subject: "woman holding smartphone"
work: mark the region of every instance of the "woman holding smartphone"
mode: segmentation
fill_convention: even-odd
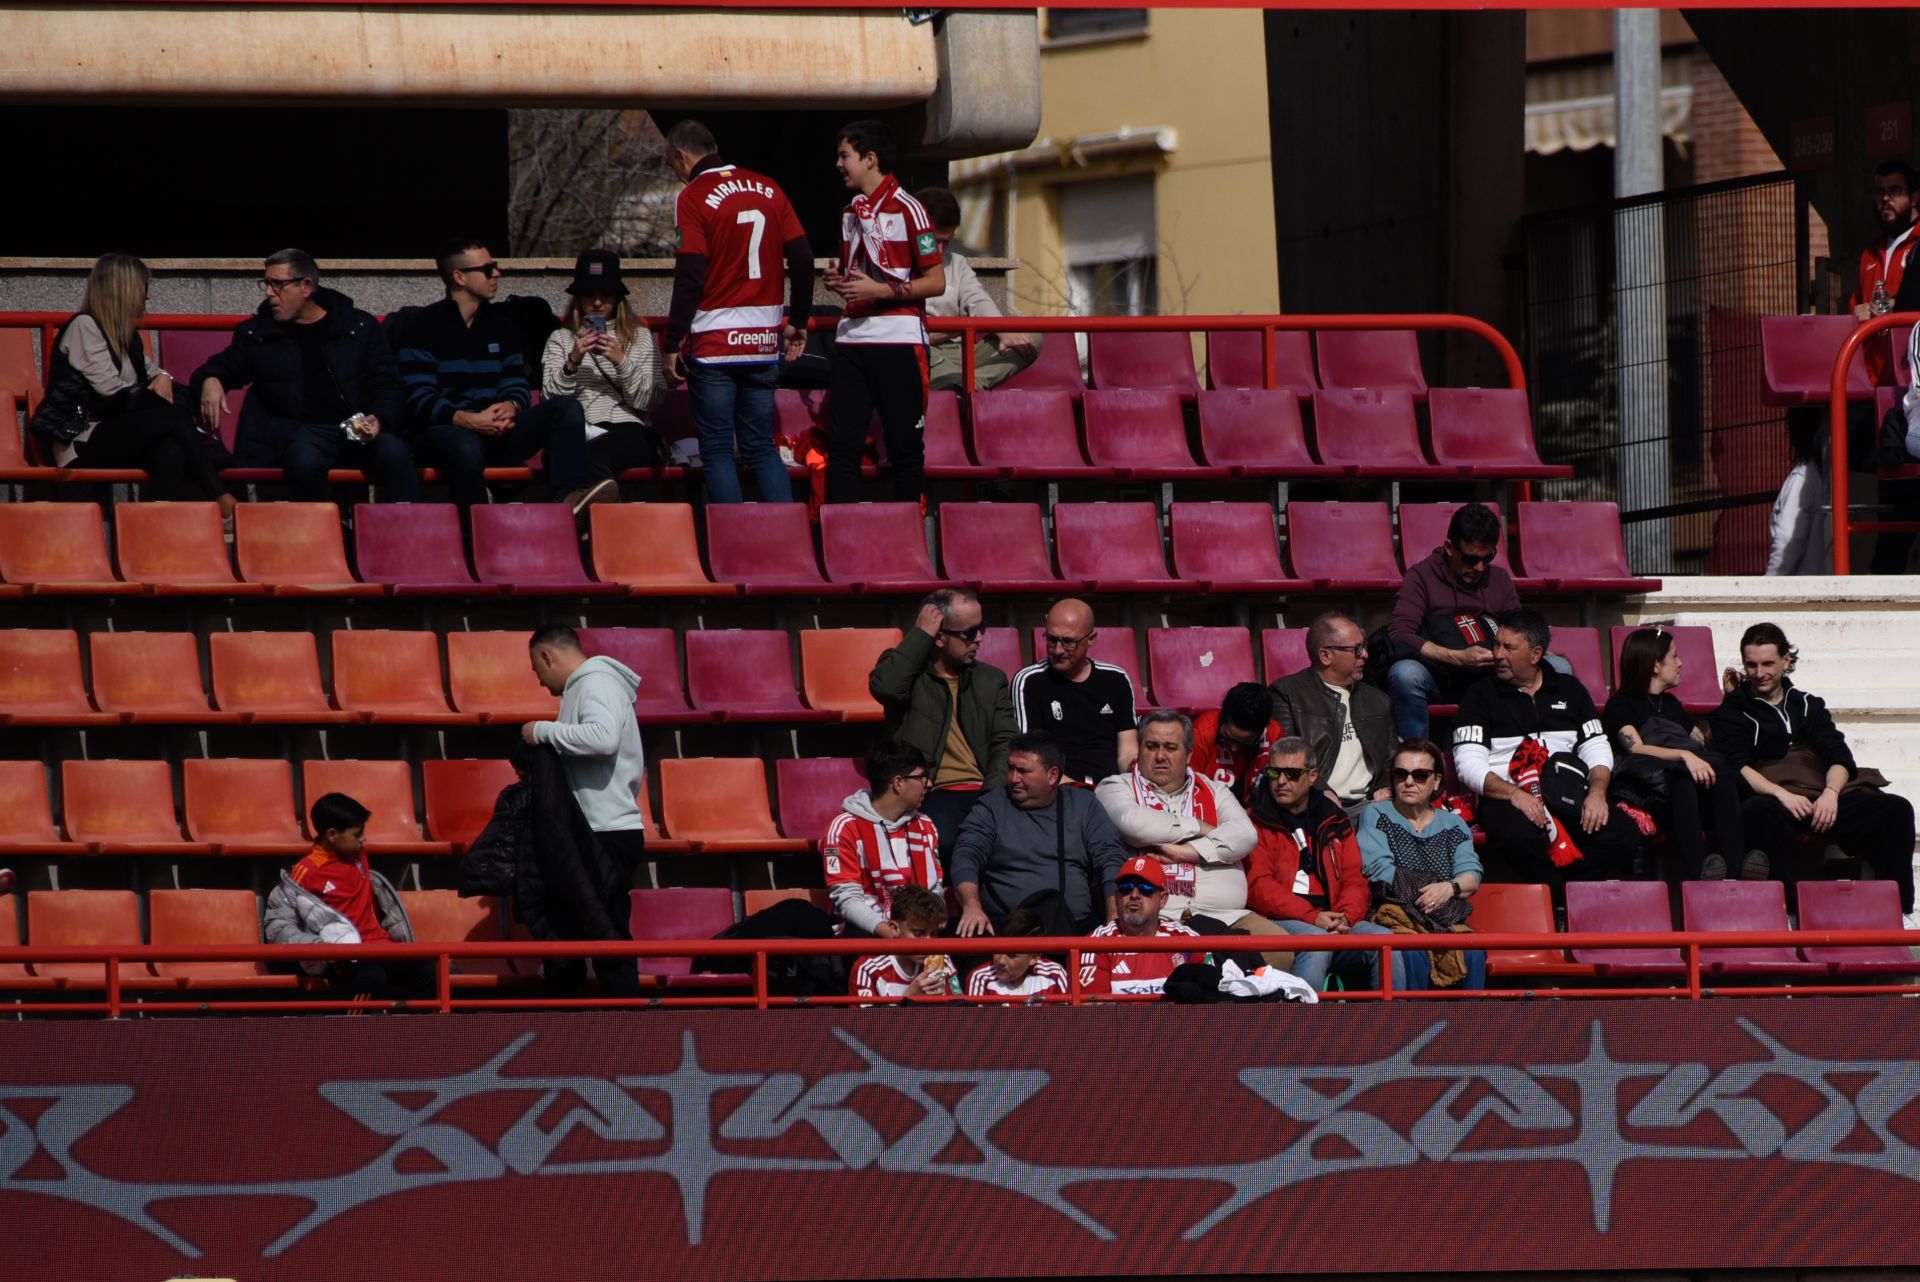
[[[650,424],[651,411],[664,392],[660,351],[647,329],[638,323],[627,301],[629,290],[619,276],[619,258],[609,250],[590,250],[577,259],[574,280],[566,287],[571,299],[562,327],[549,336],[543,356],[543,396],[570,396],[580,400],[586,421],[590,453],[598,469],[614,474],[629,468],[654,466],[661,457],[660,443]]]

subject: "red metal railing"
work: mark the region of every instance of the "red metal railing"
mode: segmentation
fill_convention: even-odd
[[[980,956],[1007,949],[1007,942],[990,936],[968,939],[699,940],[572,943],[517,941],[394,944],[377,946],[303,945],[166,946],[140,945],[0,948],[0,964],[97,964],[103,968],[99,999],[65,1000],[75,988],[95,992],[92,984],[71,984],[52,1000],[22,1000],[1,1008],[17,1014],[146,1014],[342,1012],[399,1008],[438,1011],[647,1007],[769,1008],[867,1004],[853,996],[793,997],[769,992],[768,958],[790,956],[950,955]],[[1053,1003],[1078,1006],[1093,1001],[1155,999],[1087,994],[1079,983],[1082,956],[1095,953],[1186,952],[1222,948],[1250,951],[1282,943],[1287,950],[1369,951],[1378,954],[1381,988],[1324,994],[1331,1000],[1363,1001],[1508,999],[1546,995],[1563,998],[1681,998],[1920,993],[1920,984],[1869,982],[1842,984],[1817,982],[1833,976],[1811,973],[1808,983],[1721,986],[1703,971],[1702,948],[1907,945],[1917,938],[1904,931],[1798,931],[1411,935],[1283,937],[1024,938],[1019,951],[1069,956],[1070,992]],[[1397,951],[1453,951],[1462,947],[1494,952],[1592,948],[1679,949],[1685,965],[1683,983],[1645,987],[1570,986],[1399,992],[1392,987],[1390,958]],[[456,997],[452,962],[461,959],[605,958],[618,956],[751,958],[751,971],[736,978],[748,993],[675,994],[669,987],[638,998]],[[192,989],[165,987],[145,971],[150,962],[260,962],[341,961],[353,958],[434,963],[435,995],[403,1003],[315,998],[209,998]],[[140,968],[133,987],[122,968]],[[219,992],[219,979],[207,979],[204,991]],[[153,999],[130,1002],[130,993]]]
[[[1829,389],[1830,439],[1830,496],[1833,533],[1833,566],[1835,575],[1851,575],[1850,535],[1855,531],[1876,532],[1920,532],[1920,521],[1852,520],[1849,508],[1850,483],[1848,474],[1847,373],[1864,341],[1885,330],[1920,323],[1920,313],[1891,313],[1871,318],[1855,327],[1840,347],[1835,360]]]

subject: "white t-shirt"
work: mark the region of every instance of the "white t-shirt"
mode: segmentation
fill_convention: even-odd
[[[1351,692],[1344,687],[1328,684],[1328,688],[1339,699],[1342,710],[1342,738],[1326,786],[1343,801],[1350,802],[1364,799],[1370,791],[1371,776],[1353,722],[1351,710]]]

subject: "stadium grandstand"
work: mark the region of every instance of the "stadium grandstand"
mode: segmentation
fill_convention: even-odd
[[[1906,12],[673,8],[633,0],[127,0],[0,4],[0,110],[15,178],[0,232],[0,1277],[469,1280],[994,1278],[1920,1276],[1900,1206],[1920,1181],[1920,918],[1914,900],[1920,682],[1910,681],[1920,450],[1920,275],[1903,280],[1920,209],[1911,99],[1920,25]]]

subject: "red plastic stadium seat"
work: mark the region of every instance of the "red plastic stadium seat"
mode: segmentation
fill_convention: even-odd
[[[775,762],[780,830],[789,838],[806,840],[818,845],[833,820],[841,811],[844,798],[867,787],[862,761],[852,758],[782,758]]]
[[[685,634],[688,691],[692,705],[722,721],[818,722],[840,720],[838,713],[806,709],[796,692],[789,633],[782,630],[715,629],[690,631]]]
[[[309,632],[215,632],[208,637],[214,702],[223,712],[237,714],[243,723],[327,723],[354,720],[354,714],[333,708],[322,685],[314,636]]]
[[[1442,468],[1428,461],[1420,446],[1413,399],[1405,389],[1329,388],[1314,396],[1315,436],[1319,456],[1326,464],[1339,466],[1349,475],[1361,477],[1433,477],[1458,475],[1454,468]]]
[[[710,562],[716,582],[738,585],[747,595],[820,595],[852,593],[853,585],[829,583],[822,574],[815,555],[813,534],[805,505],[792,503],[707,505],[706,516]]]
[[[924,466],[928,479],[985,479],[1001,475],[1002,469],[977,465],[968,453],[962,426],[958,395],[950,391],[933,391],[928,398],[923,436]]]
[[[54,979],[36,977],[24,962],[0,961],[0,992],[13,991],[50,991],[58,986]],[[0,956],[4,956],[6,949],[22,944],[17,906],[18,900],[14,894],[0,894]],[[0,409],[4,409],[5,394],[0,392]]]
[[[653,816],[653,807],[644,777],[636,793],[636,804],[641,818],[646,848],[649,854],[685,854],[698,852],[698,843],[677,839],[669,839],[661,836],[659,826]]]
[[[352,797],[371,812],[367,825],[367,840],[370,853],[415,856],[451,855],[452,843],[423,840],[416,811],[412,775],[408,762],[396,760],[325,760],[310,758],[302,761],[302,788],[308,811],[319,797],[336,792]]]
[[[763,761],[756,758],[671,758],[660,761],[661,821],[668,836],[697,843],[706,853],[795,853],[810,850],[811,841],[781,837],[774,824],[767,792]]]
[[[518,779],[510,763],[503,760],[457,759],[422,761],[421,770],[427,831],[432,840],[453,843],[457,852],[463,851],[487,825],[500,791]]]
[[[334,631],[332,641],[334,695],[343,710],[377,722],[469,723],[477,719],[449,708],[442,681],[438,635],[429,631],[343,630]]]
[[[1293,627],[1265,629],[1261,634],[1263,671],[1269,684],[1281,678],[1303,670],[1311,664],[1306,639],[1308,628]]]
[[[1092,386],[1101,389],[1166,389],[1189,401],[1197,395],[1200,386],[1193,362],[1190,336],[1183,332],[1093,332],[1089,334],[1088,351]]]
[[[1230,686],[1256,679],[1250,636],[1244,628],[1154,628],[1147,631],[1148,659],[1153,701],[1158,706],[1193,711],[1217,709]]]
[[[1661,882],[1633,881],[1577,881],[1566,883],[1567,930],[1571,933],[1665,933],[1673,929],[1667,886]],[[1591,965],[1598,976],[1655,974],[1672,975],[1685,973],[1685,964],[1678,948],[1571,948],[1574,961]]]
[[[560,503],[477,504],[470,511],[476,577],[482,582],[501,585],[513,594],[613,595],[625,591],[619,585],[589,580],[581,563],[578,532],[571,509]]]
[[[79,594],[139,592],[141,587],[124,584],[115,577],[108,555],[99,505],[91,503],[18,502],[0,504],[0,579],[14,588],[10,594]]]
[[[22,415],[33,412],[27,400],[27,394],[5,389],[4,381],[0,379],[0,482],[48,482],[63,479],[65,469],[37,463],[29,458],[21,426]],[[8,966],[0,965],[0,984],[8,972]],[[12,970],[25,977],[25,966],[13,966]]]
[[[560,701],[539,682],[531,667],[527,633],[520,631],[494,631],[490,632],[451,632],[446,635],[448,679],[452,705],[459,711],[477,715],[481,723],[519,723],[557,718]]]
[[[1414,331],[1402,329],[1319,331],[1315,337],[1320,385],[1324,388],[1402,389],[1418,401],[1425,401],[1428,389]]]
[[[1211,467],[1195,463],[1187,442],[1185,421],[1178,393],[1170,390],[1090,390],[1083,403],[1088,456],[1096,466],[1112,469],[1116,475],[1131,479],[1220,479],[1229,475],[1225,467]]]
[[[92,853],[119,854],[212,854],[211,845],[183,839],[175,814],[171,774],[164,760],[68,760],[61,764],[64,825],[70,838],[86,844]]]
[[[1429,407],[1434,457],[1440,465],[1457,468],[1463,476],[1525,478],[1571,477],[1571,466],[1547,465],[1540,461],[1534,439],[1525,389],[1435,388],[1430,392]]]
[[[235,516],[235,546],[240,574],[245,581],[265,586],[270,595],[378,595],[381,587],[357,582],[348,568],[338,506],[330,502],[240,503]]]
[[[928,551],[924,520],[919,504],[910,502],[827,504],[820,509],[822,558],[828,580],[864,591],[891,593],[926,593],[947,585],[934,572]]]
[[[1472,926],[1480,934],[1513,933],[1554,934],[1556,929],[1549,887],[1543,884],[1519,884],[1484,883],[1472,898]],[[1583,977],[1593,975],[1592,966],[1568,961],[1564,952],[1556,948],[1489,950],[1486,957],[1488,976],[1495,979],[1548,977]]]
[[[89,641],[94,699],[103,712],[115,713],[130,723],[216,724],[240,722],[239,714],[212,711],[202,683],[198,646],[193,633],[129,632],[92,632]]]
[[[710,713],[695,711],[688,705],[682,682],[674,628],[582,628],[578,632],[584,652],[590,656],[603,655],[618,660],[642,678],[634,703],[638,721],[653,724],[679,724],[714,720]]]
[[[1681,682],[1673,691],[1691,713],[1707,713],[1718,707],[1723,697],[1720,681],[1720,669],[1716,661],[1711,628],[1702,625],[1660,626],[1672,633],[1682,665]],[[1621,650],[1627,637],[1644,625],[1617,625],[1612,628],[1610,642],[1613,672],[1619,674]]]
[[[1257,331],[1209,331],[1206,340],[1208,387],[1215,389],[1267,389],[1261,358],[1261,334]],[[1310,334],[1303,330],[1277,330],[1272,335],[1274,374],[1273,388],[1308,397],[1319,388],[1314,372]]]
[[[1598,628],[1575,626],[1556,626],[1551,629],[1550,652],[1559,654],[1571,663],[1575,674],[1587,689],[1597,709],[1603,707],[1609,695]]]
[[[1891,880],[1802,881],[1796,888],[1801,932],[1857,930],[1903,930],[1903,921],[1897,887]],[[1899,945],[1839,946],[1804,944],[1799,951],[1807,961],[1820,963],[1837,974],[1910,973],[1920,970],[1908,948]]]
[[[805,901],[825,913],[833,915],[832,901],[829,892],[823,888],[809,888],[792,887],[784,888],[749,889],[743,892],[744,910],[747,917],[780,903],[790,900]],[[4,967],[0,967],[0,987],[7,987],[4,977]]]
[[[991,593],[1047,592],[1058,593],[1082,590],[1083,584],[1062,580],[1054,571],[1039,505],[1027,503],[952,503],[943,503],[939,509],[941,559],[949,578],[964,582],[977,591]]]
[[[633,940],[709,940],[734,924],[732,892],[722,887],[683,887],[679,888],[639,889],[631,891],[630,929]],[[637,964],[640,974],[685,979],[710,978],[692,975],[693,958],[689,957],[640,957]]]
[[[707,596],[736,594],[736,587],[716,585],[702,568],[690,504],[657,502],[647,503],[596,504],[590,507],[591,538],[590,543],[594,574],[601,581],[620,584],[637,596]]]
[[[122,720],[116,712],[96,711],[89,699],[83,680],[77,633],[64,630],[0,629],[0,723],[21,726],[46,725],[109,725]]]
[[[1130,628],[1099,626],[1088,652],[1088,658],[1123,668],[1132,682],[1137,704],[1143,708],[1148,706],[1146,685],[1142,678],[1138,645],[1134,630]],[[1045,640],[1045,626],[1032,629],[1034,662],[1045,662],[1047,655]]]
[[[1464,504],[1450,502],[1434,503],[1402,503],[1398,510],[1401,563],[1410,568],[1444,545],[1453,513]],[[1507,554],[1506,537],[1510,527],[1504,515],[1494,509],[1501,518],[1502,537],[1495,546],[1494,564],[1512,575],[1514,571]]]
[[[1078,403],[1086,391],[1075,335],[1071,333],[1047,333],[1033,364],[1015,374],[994,390],[1037,391],[1057,390],[1065,393],[1074,403]]]
[[[868,690],[868,677],[880,655],[898,645],[903,635],[897,628],[804,629],[799,633],[802,691],[808,708],[835,713],[847,721],[879,721],[883,715],[881,707]]]
[[[1617,505],[1609,502],[1520,502],[1517,523],[1521,564],[1529,580],[1550,580],[1557,591],[1642,593],[1659,589],[1660,579],[1634,576],[1627,562]]]
[[[17,856],[78,854],[84,852],[84,845],[62,839],[53,825],[46,768],[39,760],[0,760],[0,852]],[[8,895],[0,894],[0,906],[12,901]],[[4,934],[0,932],[0,943],[6,942]]]
[[[1111,468],[1091,465],[1082,450],[1074,412],[1075,398],[1060,390],[1018,390],[1006,386],[974,395],[972,406],[975,455],[981,464],[993,467],[1013,477],[1027,479],[1095,479],[1112,477]]]
[[[463,897],[455,890],[403,890],[398,893],[418,943],[497,942],[507,938],[502,926],[502,901],[493,896]],[[465,957],[451,959],[450,969],[456,987],[494,987],[502,980],[526,980],[539,976],[541,964],[537,958],[510,959]]]
[[[1395,562],[1390,513],[1385,503],[1355,502],[1290,502],[1286,509],[1288,559],[1296,576],[1328,588],[1358,591],[1397,591],[1404,576]]]
[[[158,595],[207,595],[230,596],[259,595],[266,590],[259,585],[240,582],[235,574],[217,503],[210,502],[149,502],[115,504],[115,552],[121,577],[131,584],[146,585]]]
[[[1311,584],[1287,577],[1281,566],[1274,532],[1273,509],[1265,502],[1172,503],[1171,524],[1173,558],[1176,574],[1183,580],[1204,582],[1209,592],[1285,592],[1308,588]]]
[[[1783,884],[1776,881],[1721,880],[1684,882],[1681,886],[1684,926],[1687,931],[1786,931],[1788,927]],[[1792,946],[1774,946],[1701,948],[1700,956],[1701,969],[1717,975],[1803,975],[1828,973],[1825,962],[1803,960]]]
[[[147,896],[150,942],[155,945],[205,947],[228,946],[259,946],[262,942],[260,908],[253,891],[241,889],[154,889]],[[234,960],[205,962],[154,962],[151,969],[162,979],[171,979],[184,988],[291,989],[299,987],[296,976],[271,974],[263,961]]]
[[[355,559],[360,578],[367,583],[387,586],[395,595],[466,595],[495,594],[504,590],[496,585],[480,585],[468,566],[457,506],[449,503],[362,503],[354,508]]]
[[[1782,407],[1826,403],[1830,397],[1833,369],[1839,350],[1857,324],[1849,313],[1830,315],[1763,316],[1760,321],[1762,368],[1761,402],[1768,407]],[[1873,389],[1864,364],[1864,347],[1858,350],[1847,372],[1846,391],[1849,400],[1870,399]]]
[[[23,327],[0,328],[0,389],[23,393],[31,390],[37,394],[41,388],[40,365],[34,350],[34,333],[32,329]]]
[[[309,847],[295,815],[290,764],[283,759],[189,759],[183,763],[184,820],[189,836],[223,854],[302,855]]]
[[[1197,586],[1176,582],[1167,570],[1157,507],[1151,502],[1059,504],[1054,508],[1056,548],[1063,577],[1087,583],[1091,591],[1104,593],[1162,591]]]
[[[1228,390],[1201,392],[1198,409],[1202,450],[1209,464],[1228,468],[1235,477],[1307,477],[1344,475],[1344,469],[1318,463],[1308,448],[1298,400],[1292,391]]]
[[[28,892],[28,944],[38,947],[84,947],[138,945],[142,943],[137,896],[130,890],[52,890]],[[101,963],[35,963],[30,964],[34,976],[55,981],[59,987],[92,989],[105,988],[105,965]],[[121,963],[121,984],[130,988],[174,987],[173,981],[153,979],[146,964]]]
[[[975,657],[976,664],[984,663],[999,669],[1004,673],[1011,674],[1029,662],[1021,652],[1019,629],[1009,627],[988,627],[983,635]]]

